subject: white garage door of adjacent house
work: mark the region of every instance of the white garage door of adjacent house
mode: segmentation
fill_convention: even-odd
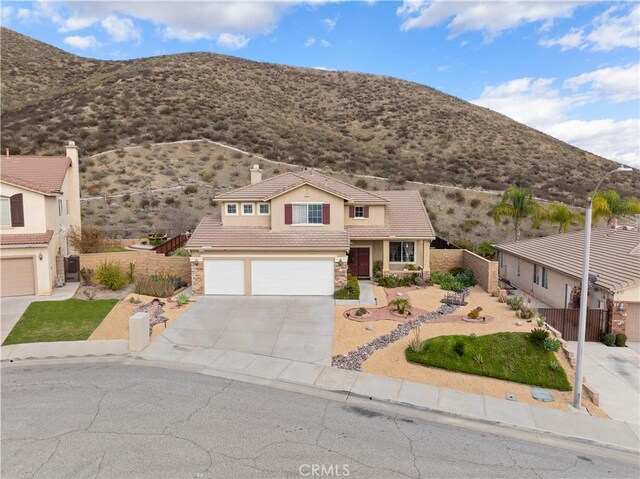
[[[210,295],[245,295],[245,290],[244,265],[244,260],[204,260],[204,293]]]
[[[0,286],[0,295],[4,297],[10,296],[29,295],[35,294],[34,258],[5,258],[0,261],[0,275],[1,279]]]
[[[252,295],[332,295],[334,291],[334,260],[252,260]]]

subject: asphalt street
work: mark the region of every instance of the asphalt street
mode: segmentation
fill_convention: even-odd
[[[176,370],[108,362],[53,365],[8,366],[1,369],[2,478],[104,477],[109,478],[244,478],[350,477],[355,478],[497,478],[501,477],[520,478],[638,478],[638,465],[593,455],[410,417],[299,393]]]

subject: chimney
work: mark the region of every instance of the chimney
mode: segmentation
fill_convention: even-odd
[[[259,165],[255,164],[250,170],[251,178],[251,185],[256,184],[262,181],[262,171],[259,166]]]
[[[69,141],[65,147],[66,151],[66,155],[71,161],[71,165],[67,179],[67,185],[65,193],[68,197],[69,201],[69,226],[81,227],[80,186],[79,157],[78,149],[74,141]]]

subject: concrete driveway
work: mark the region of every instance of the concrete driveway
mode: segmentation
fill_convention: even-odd
[[[195,346],[210,348],[221,351],[231,351],[254,354],[330,366],[332,349],[334,302],[332,297],[313,297],[257,296],[251,297],[203,296],[169,328],[156,341],[165,341],[176,345]]]
[[[0,333],[1,339],[0,343],[1,345],[29,305],[35,301],[48,301],[65,300],[74,296],[80,284],[81,283],[68,283],[63,287],[54,289],[52,294],[48,296],[40,296],[32,295],[0,298]]]
[[[588,383],[592,385],[600,395],[600,406],[612,419],[628,422],[636,425],[640,423],[640,356],[638,352],[637,343],[631,343],[629,348],[608,347],[598,342],[586,342],[585,350],[584,375]],[[577,342],[569,342],[569,348],[575,352],[577,348]]]

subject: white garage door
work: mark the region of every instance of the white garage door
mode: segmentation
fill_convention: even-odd
[[[204,290],[205,294],[214,295],[245,295],[244,260],[205,260],[204,265]]]
[[[332,295],[334,291],[334,260],[286,260],[282,261],[270,260],[252,260],[252,295]]]
[[[5,258],[0,261],[0,296],[7,296],[30,295],[35,294],[34,259],[30,258]]]

